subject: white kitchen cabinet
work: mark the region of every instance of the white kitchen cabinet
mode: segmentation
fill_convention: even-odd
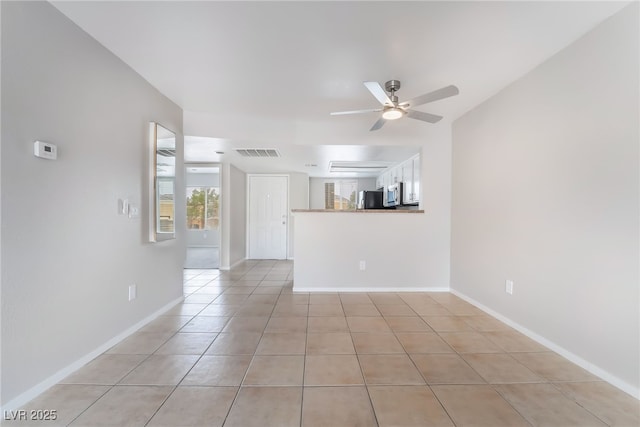
[[[376,184],[377,188],[383,187],[385,189],[390,185],[399,182],[403,182],[403,203],[408,204],[418,204],[420,199],[421,175],[420,170],[421,165],[419,153],[409,159],[395,166],[388,169],[376,178]]]
[[[421,163],[420,156],[418,155],[412,159],[413,169],[413,199],[414,203],[419,203],[420,199],[421,187]]]
[[[398,165],[401,172],[401,180],[403,183],[403,203],[413,203],[413,189],[414,185],[413,180],[413,163],[412,158]]]
[[[414,205],[419,203],[420,197],[420,156],[417,155],[398,165],[398,168],[401,172],[401,179],[403,183],[403,204],[410,204]]]
[[[401,172],[400,168],[396,167],[395,167],[390,170],[390,181],[389,185],[397,183],[401,181]]]
[[[383,183],[383,187],[386,189],[391,183],[391,175],[390,171],[384,172],[382,181]]]
[[[413,205],[417,204],[419,200],[415,189],[421,185],[416,182],[415,178],[414,161],[414,157],[410,158],[410,159],[403,163],[403,181],[404,185],[402,193],[402,199],[403,203]]]

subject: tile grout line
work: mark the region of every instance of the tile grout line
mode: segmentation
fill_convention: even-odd
[[[444,341],[459,357],[469,368],[485,381],[485,385],[489,386],[511,407],[530,425],[532,424],[521,414],[516,409],[513,405],[498,392],[493,385],[488,382],[486,378],[485,378],[471,366],[461,353],[445,341]],[[430,383],[418,367],[413,359],[403,346],[405,353],[408,357],[417,371],[425,382],[425,384],[433,394],[442,408],[455,426],[456,424],[453,418],[437,395],[433,390]],[[419,316],[440,338],[444,340],[436,330],[431,327],[421,316]],[[402,345],[395,332],[388,324],[387,320],[384,318],[385,321],[398,341]],[[462,384],[446,384],[449,385],[464,385]],[[455,313],[454,316],[459,317]]]
[[[481,378],[484,382],[484,386],[490,386],[493,391],[517,414],[529,425],[532,424],[511,402],[498,388],[506,384],[549,384],[570,402],[585,410],[590,415],[607,425],[610,425],[593,412],[585,407],[568,393],[563,392],[559,385],[561,383],[583,383],[588,381],[560,381],[554,382],[546,376],[542,376],[534,371],[516,358],[515,355],[519,353],[546,353],[550,351],[507,351],[506,348],[514,348],[511,341],[506,341],[501,337],[495,337],[499,341],[494,341],[488,334],[495,330],[485,328],[481,326],[492,326],[486,323],[482,323],[477,327],[469,323],[472,319],[473,314],[465,314],[461,311],[464,307],[456,307],[456,312],[461,312],[458,315],[451,311],[451,316],[460,319],[472,328],[471,332],[475,333],[487,340],[492,344],[496,346],[497,353],[493,352],[486,353],[468,352],[462,352],[463,347],[459,350],[452,347],[440,334],[449,333],[462,332],[457,330],[451,331],[437,331],[426,321],[425,316],[430,316],[417,314],[420,304],[414,304],[410,305],[402,296],[397,293],[393,293],[394,296],[398,297],[402,300],[404,305],[408,306],[413,315],[406,315],[398,317],[408,317],[421,319],[427,326],[432,333],[446,344],[452,350],[452,354],[457,355],[469,369]],[[244,305],[249,303],[248,299],[257,295],[276,295],[275,301],[272,306],[266,322],[250,361],[238,386],[235,394],[225,414],[223,422],[226,422],[234,407],[237,402],[240,392],[244,386],[243,384],[254,362],[257,355],[257,349],[265,334],[270,321],[274,318],[274,314],[281,297],[285,295],[292,295],[289,289],[290,285],[284,284],[280,286],[277,294],[265,293],[266,294],[256,293],[260,288],[260,285],[267,280],[268,275],[275,270],[276,263],[270,264],[270,269],[256,268],[261,265],[258,263],[253,263],[249,266],[242,269],[242,273],[235,276],[232,280],[231,276],[223,278],[229,281],[230,285],[221,288],[221,292],[214,297],[213,300],[203,305],[201,309],[195,314],[184,315],[190,319],[176,330],[172,331],[154,351],[148,354],[139,354],[146,356],[139,361],[134,367],[129,370],[117,381],[113,384],[105,384],[106,390],[78,414],[68,422],[70,424],[77,421],[79,418],[97,404],[106,395],[118,387],[133,387],[137,386],[160,387],[165,387],[170,385],[156,384],[121,384],[127,377],[153,356],[158,355],[158,351],[172,339],[181,333],[187,334],[192,333],[203,333],[198,331],[192,332],[184,332],[183,329],[196,318],[208,316],[201,313],[209,307],[214,305],[214,301],[226,293],[227,290],[236,287],[236,289],[244,286],[235,286],[235,283],[240,281],[253,271],[254,274],[251,280],[257,280],[257,285],[247,294],[236,294],[232,293],[226,295],[246,295],[246,297],[230,315],[225,317],[227,318],[213,339],[199,355],[193,364],[165,397],[144,425],[149,424],[181,385],[184,380],[194,368],[199,363],[219,337],[223,330],[228,324],[231,319],[235,317],[235,313]],[[541,382],[519,381],[514,383],[504,382],[499,382],[491,383],[478,372],[469,362],[465,357],[471,354],[492,355],[505,354],[519,366],[523,367],[534,374]],[[437,402],[451,421],[455,424],[451,416],[440,399],[436,394],[433,387],[446,385],[455,386],[466,385],[464,382],[444,384],[430,384],[425,376],[418,368],[415,361],[407,350],[407,347],[398,339],[398,334],[412,331],[403,331],[403,326],[392,328],[389,322],[393,318],[399,316],[384,316],[377,306],[384,305],[384,297],[379,305],[372,301],[371,302],[379,314],[370,316],[351,316],[349,317],[378,318],[382,318],[392,335],[399,343],[404,355],[408,357],[412,364],[413,368],[417,370],[425,385],[435,397]],[[345,301],[340,297],[345,293],[335,292],[339,300],[342,313],[358,364],[363,383],[366,390],[376,423],[378,423],[378,415],[373,404],[373,400],[369,388],[375,386],[385,386],[389,387],[398,386],[415,386],[420,387],[424,385],[408,384],[368,384],[365,378],[363,368],[360,359],[361,354],[356,349],[353,333],[347,321],[347,314],[345,310]],[[302,371],[301,399],[300,402],[300,425],[302,425],[303,419],[303,410],[305,390],[309,386],[306,382],[306,359],[308,355],[307,349],[309,338],[309,326],[311,317],[309,313],[311,305],[311,294],[306,294],[308,298],[306,306],[307,306],[304,351]],[[222,279],[222,275],[219,275],[198,286],[188,286],[192,289],[188,295],[211,295],[206,293],[199,294],[196,292],[201,291],[210,286],[212,282]],[[336,386],[345,387],[360,387],[359,385],[341,384],[326,384],[317,387],[332,387]],[[441,306],[446,310],[453,303],[448,301],[442,303],[438,300],[434,300],[437,304]],[[189,281],[194,279],[206,272],[201,272],[188,280],[183,278],[183,287],[186,287]],[[262,279],[254,279],[258,273],[258,269],[262,274]],[[278,274],[272,277],[282,277],[281,270],[279,270]],[[201,387],[215,388],[223,386],[203,386]],[[601,383],[602,381],[593,380],[587,382]],[[504,341],[507,346],[498,344]],[[59,383],[58,384],[67,385],[70,383]],[[394,353],[379,353],[382,354],[396,354]],[[287,273],[288,278],[292,273]],[[413,325],[409,323],[409,329]],[[103,354],[109,354],[106,350]],[[279,384],[271,384],[275,387]],[[90,385],[101,385],[99,384],[87,384]],[[501,330],[497,329],[494,331],[498,332]],[[261,386],[258,383],[254,386]],[[286,279],[284,282],[291,281]],[[168,314],[164,316],[173,316]],[[326,355],[332,355],[332,352]],[[190,304],[186,302],[182,304]]]
[[[233,408],[236,403],[244,382],[257,354],[257,350],[261,341],[264,336],[265,331],[269,321],[271,318],[275,309],[275,303],[274,306],[262,332],[252,356],[250,361],[239,384],[235,395],[223,420],[222,425],[225,424]],[[282,287],[278,296],[278,300],[282,293]],[[253,294],[258,287],[256,287],[250,295]],[[263,279],[259,282],[261,282],[265,279]]]
[[[254,350],[252,357],[248,366],[243,376],[243,377],[238,385],[236,392],[222,422],[222,426],[225,424],[237,400],[245,378],[253,362],[253,360],[257,351],[257,347],[262,338],[264,331],[263,332],[260,339]]]
[[[178,388],[180,385],[193,369],[205,355],[208,349],[218,337],[219,333],[217,333],[216,337],[212,341],[207,347],[200,355],[193,364],[182,377],[173,387],[171,391],[165,398],[160,405],[154,412],[153,414],[145,424],[146,427],[165,404]],[[182,326],[177,332],[162,345],[151,354],[156,354],[157,351],[173,337],[175,337],[190,321]],[[195,319],[196,315],[190,320]]]
[[[68,426],[72,424],[74,422],[82,415],[98,402],[104,396],[116,386],[114,385],[110,385],[101,395],[86,408],[80,412],[77,416],[71,419],[66,425]]]
[[[308,351],[307,350],[308,344],[309,324],[308,307],[307,310],[305,336],[305,344],[303,360],[302,382],[300,411],[299,424],[302,427],[303,425],[303,415],[304,401],[306,382],[305,380],[306,376],[306,364]]]
[[[526,422],[531,426],[534,427],[532,423],[504,396],[498,389],[495,388],[493,384],[488,384],[491,386],[495,393],[497,393],[500,398],[505,402]]]
[[[353,335],[350,327],[347,321],[347,317],[345,312],[345,321],[354,350],[359,369],[363,380],[363,385],[366,391],[376,424],[378,427],[380,424],[378,418],[369,389],[369,385],[367,382],[362,365],[360,360],[360,356],[353,340]],[[342,300],[339,296],[342,307],[344,313],[344,306]],[[369,296],[367,292],[367,298]]]
[[[191,367],[187,371],[173,388],[171,392],[167,395],[161,404],[145,424],[145,427],[160,410],[177,389],[181,385],[184,380],[195,367],[202,359],[206,354],[206,353],[213,343],[217,338],[221,332],[218,332],[217,331],[217,335],[207,347],[199,356]],[[192,319],[180,328],[176,332],[172,337],[176,335],[189,323],[199,315],[194,315]],[[220,327],[221,331],[231,318],[230,315],[221,328]],[[212,277],[212,279],[200,288],[201,289],[216,278],[213,278]],[[207,307],[212,304],[219,295],[205,307],[203,309]]]
[[[566,398],[570,401],[574,403],[586,411],[607,426],[611,427],[614,425],[607,422],[588,408],[582,405],[582,404],[559,388],[557,384],[549,380],[549,384],[553,386],[557,390]],[[601,380],[599,381],[591,381],[594,382],[604,382]],[[577,383],[583,383],[582,381]]]

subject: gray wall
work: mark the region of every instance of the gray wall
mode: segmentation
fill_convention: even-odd
[[[291,172],[289,175],[289,209],[309,209],[309,185],[310,179],[308,174]],[[295,216],[289,213],[288,242],[288,258],[294,258],[294,249]]]
[[[229,165],[230,169],[230,199],[231,203],[230,208],[230,215],[231,219],[230,230],[230,264],[232,265],[246,258],[246,213],[247,195],[246,190],[247,186],[246,173],[232,165]]]
[[[1,279],[2,301],[2,405],[6,404],[97,349],[111,339],[181,296],[185,229],[179,226],[176,240],[153,244],[147,243],[148,123],[156,120],[177,133],[178,159],[182,158],[182,111],[118,59],[46,2],[2,2],[2,158],[1,170],[2,266]],[[58,144],[59,154],[57,162],[33,157],[33,142],[38,139]],[[126,197],[141,208],[141,219],[130,219],[117,213],[118,199]],[[183,168],[180,159],[177,163],[177,200],[184,200]],[[128,303],[128,286],[134,283],[138,285],[138,299]],[[183,203],[177,207],[176,224],[186,223]]]
[[[440,282],[438,271],[429,255],[432,250],[429,239],[421,237],[429,234],[429,224],[425,219],[427,213],[405,215],[394,212],[385,211],[368,215],[352,214],[333,214],[322,212],[294,212],[296,227],[295,241],[296,253],[293,288],[300,292],[374,292],[439,291],[448,290],[448,284]],[[365,261],[365,270],[360,270],[359,266],[361,261]]]
[[[636,3],[610,19],[506,89],[455,122],[453,132],[451,287],[551,343],[602,376],[637,396],[639,383],[639,208],[638,7]],[[514,295],[505,294],[505,279],[514,280]]]

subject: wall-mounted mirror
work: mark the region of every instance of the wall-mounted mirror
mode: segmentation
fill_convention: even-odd
[[[175,180],[176,158],[176,134],[157,123],[150,123],[151,171],[150,206],[150,234],[149,238],[151,242],[167,240],[175,238]]]

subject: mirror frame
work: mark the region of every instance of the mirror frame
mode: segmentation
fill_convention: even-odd
[[[149,145],[150,172],[149,189],[149,242],[157,242],[175,239],[175,226],[176,180],[175,164],[176,157],[175,153],[176,147],[176,133],[156,122],[150,122],[149,127],[150,142]],[[170,230],[163,232],[160,214],[160,199],[161,181],[170,185],[173,198],[171,207],[170,222]],[[161,166],[158,161],[159,157],[163,158],[168,157],[160,154],[160,150],[173,150],[173,170],[169,167],[169,174],[164,173],[160,174]],[[159,147],[159,143],[162,139],[173,140],[173,147]],[[165,137],[163,135],[172,135]]]

